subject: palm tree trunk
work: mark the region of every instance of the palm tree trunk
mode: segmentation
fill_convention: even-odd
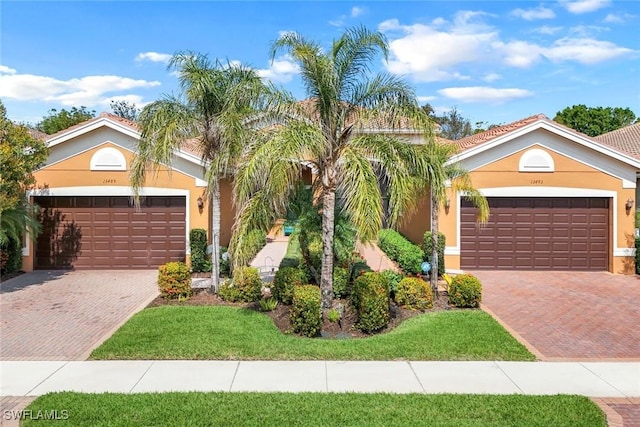
[[[438,227],[439,205],[438,197],[432,192],[431,199],[431,243],[432,247],[431,260],[431,267],[430,282],[432,290],[434,293],[434,297],[437,296],[438,266],[438,237],[439,232]]]
[[[216,294],[219,288],[220,268],[220,239],[221,217],[221,206],[219,180],[216,180],[211,190],[212,222],[211,232],[212,242],[212,251],[211,255],[212,259],[212,267],[211,286],[210,291]]]
[[[333,252],[335,211],[335,199],[336,197],[335,190],[326,190],[323,196],[322,217],[322,235],[323,249],[320,284],[322,303],[322,309],[326,310],[331,308],[333,303],[333,290],[332,283],[334,251]]]

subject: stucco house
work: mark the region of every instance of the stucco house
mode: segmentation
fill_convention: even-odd
[[[440,229],[447,237],[445,259],[448,270],[491,269],[593,270],[630,274],[634,272],[634,220],[636,193],[636,176],[640,168],[640,157],[625,147],[590,138],[538,115],[451,143],[461,149],[454,159],[470,172],[474,185],[489,198],[491,218],[485,226],[476,225],[474,208],[465,201],[463,195],[450,193],[447,205],[440,212]],[[188,233],[193,228],[208,229],[210,222],[209,206],[204,195],[204,170],[200,157],[187,141],[176,154],[172,169],[149,176],[142,191],[144,197],[140,210],[130,203],[129,167],[140,137],[136,123],[103,112],[100,116],[45,138],[51,151],[46,164],[35,173],[38,187],[28,194],[41,208],[43,231],[35,243],[26,238],[23,250],[23,269],[64,268],[154,268],[168,260],[189,258]],[[416,213],[405,221],[400,231],[418,244],[429,227],[429,200],[425,197]],[[234,214],[231,199],[231,182],[221,184],[222,208],[221,244],[229,243]],[[413,143],[417,142],[416,135],[406,135]]]

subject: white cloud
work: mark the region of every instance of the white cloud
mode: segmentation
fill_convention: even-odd
[[[502,89],[483,86],[477,86],[475,87],[455,87],[438,90],[438,93],[446,97],[457,101],[470,103],[475,102],[479,102],[493,104],[501,104],[516,99],[533,96],[533,93],[525,89],[511,88],[506,88]]]
[[[299,73],[299,68],[289,55],[285,55],[278,58],[274,59],[268,69],[261,69],[257,70],[258,74],[264,79],[268,79],[276,83],[288,83],[295,75]]]
[[[501,79],[502,79],[502,76],[500,74],[494,73],[488,73],[490,74],[486,74],[483,78],[484,81],[491,82]]]
[[[617,14],[613,13],[610,13],[604,18],[603,22],[608,23],[623,23],[635,17],[636,16],[631,14],[625,13]]]
[[[496,51],[500,52],[503,57],[505,64],[513,67],[526,68],[537,62],[543,54],[544,50],[541,46],[524,41],[515,41],[507,43],[499,41],[492,44],[492,46]]]
[[[607,7],[611,4],[611,0],[578,0],[574,1],[564,0],[560,0],[560,4],[564,6],[570,13],[577,14],[581,14],[591,12]]]
[[[544,55],[551,60],[557,62],[570,60],[585,64],[592,64],[608,60],[634,52],[632,49],[617,46],[614,43],[587,38],[572,39],[570,38],[563,38],[554,42],[553,46],[544,51]]]
[[[0,96],[21,101],[34,101],[55,102],[67,106],[76,106],[83,105],[88,107],[107,104],[109,100],[117,96],[129,96],[125,95],[110,96],[106,94],[116,92],[125,92],[134,89],[155,87],[161,84],[157,81],[137,80],[125,77],[108,75],[102,76],[89,76],[64,80],[60,80],[53,77],[14,73],[0,75]]]
[[[542,26],[537,28],[531,31],[538,33],[546,35],[553,35],[562,30],[563,28],[564,27],[556,26],[550,26],[544,25]]]
[[[552,19],[556,16],[553,10],[542,6],[538,6],[540,7],[529,9],[516,9],[511,12],[512,15],[523,19],[529,21],[537,20],[542,19]]]
[[[379,30],[384,32],[401,31],[402,37],[390,40],[390,53],[387,68],[393,74],[409,74],[417,81],[438,81],[469,78],[454,69],[457,65],[482,59],[487,53],[491,42],[497,40],[498,33],[494,30],[475,18],[485,15],[481,12],[463,11],[455,15],[453,24],[443,20],[438,20],[437,24],[428,25],[418,24],[403,26],[395,19],[384,21],[378,26]],[[438,28],[447,27],[443,30]]]
[[[433,101],[434,100],[438,98],[439,97],[433,96],[417,96],[417,99],[420,103]]]
[[[354,6],[351,10],[351,17],[357,17],[363,15],[365,12],[366,14],[366,8]]]
[[[0,65],[0,74],[15,74],[16,72],[16,70],[9,67],[8,66]]]
[[[135,62],[141,62],[146,61],[167,63],[173,55],[170,54],[154,52],[144,52],[138,54],[135,58]]]

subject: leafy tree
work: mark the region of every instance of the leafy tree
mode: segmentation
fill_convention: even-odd
[[[424,178],[430,187],[431,203],[431,241],[432,252],[431,256],[432,266],[430,280],[433,291],[437,292],[438,266],[438,251],[439,211],[449,196],[448,191],[454,194],[462,192],[465,198],[479,208],[478,222],[486,222],[489,215],[489,206],[485,197],[473,187],[469,173],[457,163],[451,162],[451,158],[456,152],[456,147],[451,144],[444,144],[426,141],[425,150],[421,152],[426,158],[424,163],[428,164],[427,172]]]
[[[375,238],[382,224],[383,210],[383,195],[378,182],[386,184],[389,198],[389,223],[394,226],[415,204],[415,193],[419,184],[415,175],[423,171],[416,153],[417,147],[388,132],[375,132],[370,129],[397,129],[406,124],[429,133],[430,120],[418,106],[413,90],[404,81],[385,73],[371,75],[370,67],[379,56],[387,57],[388,45],[383,34],[363,28],[348,29],[326,49],[296,33],[286,33],[273,43],[271,54],[272,60],[280,51],[289,54],[298,65],[308,99],[300,103],[281,102],[276,110],[288,113],[282,126],[271,129],[252,145],[235,178],[235,200],[240,208],[235,225],[236,240],[232,243],[236,261],[242,252],[242,237],[255,228],[267,229],[275,219],[285,214],[288,197],[292,194],[305,166],[310,166],[314,172],[313,192],[320,206],[322,221],[322,257],[320,279],[323,309],[329,309],[333,302],[333,287],[334,239],[336,211],[344,212],[363,241]]]
[[[167,95],[143,108],[138,118],[141,134],[137,155],[132,163],[131,182],[137,200],[148,170],[157,171],[161,165],[171,165],[174,153],[186,139],[196,138],[206,168],[207,194],[212,208],[212,290],[217,291],[219,286],[220,266],[220,223],[221,213],[220,180],[230,175],[248,137],[248,130],[245,125],[247,116],[253,114],[257,100],[266,93],[266,87],[255,71],[242,66],[210,61],[205,55],[192,52],[182,52],[174,55],[169,62],[168,68],[177,70],[182,92],[181,97]]]
[[[24,126],[12,123],[6,116],[6,109],[0,100],[0,245],[6,244],[9,238],[15,241],[21,240],[22,232],[27,228],[35,235],[38,229],[38,224],[34,217],[32,208],[25,199],[25,191],[36,182],[32,173],[45,162],[47,155],[47,149],[44,142],[32,137],[28,129]]]
[[[628,108],[614,107],[588,107],[583,104],[580,104],[565,108],[561,111],[557,112],[553,120],[580,132],[593,137],[612,131],[631,124],[637,121],[635,114]]]
[[[440,131],[439,136],[451,140],[457,140],[471,135],[477,132],[478,123],[476,123],[476,128],[472,127],[470,120],[464,117],[458,112],[457,107],[453,107],[447,112],[437,116],[433,107],[428,103],[421,107],[424,112],[434,121],[440,125]]]
[[[50,135],[95,117],[95,110],[88,111],[84,105],[79,108],[73,107],[69,110],[63,109],[59,111],[55,109],[49,110],[48,115],[43,118],[36,126],[38,130]]]
[[[110,105],[111,109],[114,114],[122,118],[127,119],[132,121],[136,121],[140,112],[140,110],[134,103],[130,103],[124,100],[116,101],[111,100]]]

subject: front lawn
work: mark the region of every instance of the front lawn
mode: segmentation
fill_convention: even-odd
[[[425,395],[419,394],[397,395],[388,394],[254,393],[220,393],[90,394],[66,392],[43,395],[26,408],[33,419],[39,414],[53,413],[61,417],[68,416],[66,421],[52,420],[48,423],[82,426],[205,426],[414,426],[419,425],[456,426],[561,427],[565,426],[606,427],[605,416],[599,408],[587,398],[579,396],[467,395]],[[37,423],[26,416],[23,425],[30,426]]]
[[[251,310],[226,306],[162,306],[143,310],[134,316],[111,337],[91,354],[90,359],[204,359],[233,360],[519,360],[535,360],[534,356],[485,312],[478,310],[456,310],[427,313],[407,320],[390,332],[360,339],[332,339],[306,338],[283,334],[266,315]]]

